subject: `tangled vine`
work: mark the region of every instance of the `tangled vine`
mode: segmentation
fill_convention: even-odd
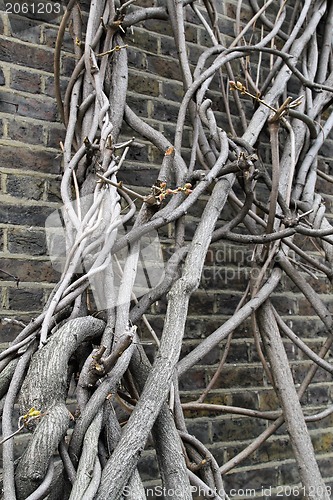
[[[214,499],[227,499],[222,476],[240,464],[285,422],[306,495],[315,488],[318,499],[329,499],[317,463],[306,422],[321,419],[333,412],[333,406],[316,415],[305,416],[300,401],[319,367],[333,374],[333,365],[324,359],[332,344],[332,316],[322,299],[305,277],[305,273],[333,278],[333,228],[326,216],[322,195],[315,190],[318,176],[330,185],[333,179],[319,168],[318,153],[332,129],[333,58],[332,51],[333,3],[325,0],[301,0],[293,3],[249,0],[251,12],[245,24],[240,21],[244,2],[237,1],[234,39],[221,34],[215,0],[166,0],[161,7],[139,7],[140,2],[104,0],[90,2],[86,26],[78,0],[69,0],[59,28],[54,65],[58,109],[66,129],[61,187],[66,252],[62,264],[62,275],[43,312],[26,326],[8,348],[0,354],[3,439],[3,499],[119,499],[127,491],[126,497],[135,500],[147,498],[137,466],[148,438],[152,436],[163,486],[177,498],[192,499],[190,483]],[[138,24],[154,18],[166,22],[172,28],[183,80],[183,96],[172,141],[141,118],[127,103],[129,31]],[[209,245],[221,240],[253,247],[252,269],[248,285],[232,316],[180,360],[189,300],[199,285]],[[233,332],[249,318],[261,363],[277,394],[281,411],[274,413],[205,403],[206,396],[223,370]],[[272,420],[266,430],[232,459],[221,465],[201,442],[188,433],[184,411],[207,409]],[[283,275],[288,277],[311,304],[328,336],[317,354],[289,327],[270,300]],[[171,223],[175,225],[174,240],[162,280],[137,299],[133,292],[143,238]],[[140,147],[140,141],[151,143],[164,155],[153,187],[143,195],[119,180],[130,148]],[[216,373],[198,400],[182,404],[177,381],[224,339],[228,340]],[[188,57],[185,22],[188,11],[206,30],[211,47],[203,48],[194,66]],[[300,386],[296,389],[281,335],[291,340],[312,362]],[[63,94],[60,89],[62,41],[67,28],[73,37],[76,64]],[[162,333],[158,336],[145,316],[152,304],[167,295],[167,307]],[[192,239],[186,238],[187,213],[205,194],[207,199]],[[137,326],[143,320],[156,346],[155,360],[151,364],[138,337]],[[14,436],[25,427],[31,434],[26,450],[14,463]],[[261,163],[257,148],[262,133],[269,134],[270,164]],[[312,238],[325,259],[304,252],[295,237]],[[223,110],[215,111],[213,100],[216,84],[223,98]],[[66,403],[70,385],[78,406],[73,416]],[[191,128],[190,155],[184,153],[184,128]],[[104,310],[98,311],[90,290],[94,283]],[[14,404],[18,399],[20,408],[19,430],[13,421]],[[122,137],[123,123],[132,130],[134,138]],[[120,227],[133,219],[131,230],[121,236]],[[235,217],[222,224],[224,212],[231,210]],[[128,251],[123,263],[115,258],[126,247]]]

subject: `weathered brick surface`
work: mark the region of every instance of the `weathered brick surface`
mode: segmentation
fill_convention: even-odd
[[[19,176],[7,174],[7,185],[6,183],[7,192],[10,196],[14,196],[20,198],[27,198],[33,200],[42,200],[43,198],[45,181],[41,178],[23,176]]]
[[[4,224],[27,225],[43,227],[44,226],[46,217],[54,210],[53,208],[40,205],[32,206],[24,205],[20,206],[12,203],[3,203],[0,207],[0,224]]]
[[[26,92],[34,94],[37,94],[41,92],[41,75],[38,73],[32,71],[28,71],[16,68],[11,68],[10,73],[11,77],[10,82],[11,89],[20,90],[25,89]]]
[[[0,60],[10,63],[13,63],[13,54],[15,54],[15,63],[18,65],[30,68],[46,71],[52,73],[53,69],[53,54],[51,49],[40,47],[36,45],[14,40],[6,37],[2,37],[0,47]]]
[[[23,229],[9,229],[7,235],[7,239],[8,249],[10,253],[29,254],[35,256],[41,255],[45,255],[47,250],[46,246],[45,235],[44,231],[34,230],[25,228]]]
[[[59,272],[54,269],[48,259],[46,260],[27,258],[27,256],[19,256],[14,254],[9,258],[1,258],[1,266],[9,273],[19,279],[21,283],[27,282],[40,283],[42,288],[43,283],[54,282],[59,278]],[[4,279],[3,275],[1,279]]]
[[[14,288],[8,288],[8,308],[20,311],[22,310],[24,311],[26,310],[34,312],[39,311],[44,304],[44,294],[43,290],[39,289],[25,289],[21,286]]]
[[[53,174],[59,174],[61,170],[61,162],[58,151],[44,148],[45,147],[28,148],[22,143],[14,143],[7,140],[5,141],[0,141],[0,165],[6,169],[16,169],[21,171],[22,173],[30,170]]]
[[[58,19],[43,22],[15,15],[8,16],[0,12],[0,234],[1,316],[20,320],[27,323],[39,313],[59,275],[47,258],[44,227],[45,219],[60,204],[61,142],[64,138],[64,128],[59,119],[54,96],[53,59]],[[127,34],[129,69],[128,103],[137,114],[172,141],[180,102],[183,95],[182,78],[170,22],[146,20]],[[197,346],[200,341],[221,326],[237,306],[247,283],[253,246],[240,246],[225,242],[212,245],[208,253],[200,288],[191,299],[182,356]],[[214,388],[206,398],[206,402],[270,411],[278,410],[277,398],[262,369],[248,322],[235,330],[227,361]],[[251,456],[234,472],[227,474],[224,479],[227,489],[255,488],[257,498],[268,500],[281,499],[276,488],[280,485],[296,485],[300,480],[284,425],[273,437]],[[220,464],[232,458],[267,427],[267,421],[260,419],[247,419],[206,410],[193,412],[186,410],[189,431],[205,443],[214,453]],[[321,323],[295,285],[285,277],[272,301],[289,325],[317,352],[325,340],[325,333]],[[142,148],[132,148],[120,174],[121,179],[144,193],[156,180],[161,154],[155,147],[147,144]],[[225,349],[225,340],[180,380],[181,396],[184,402],[196,400],[213,376]],[[333,418],[309,424],[321,469],[325,478],[331,478]],[[319,369],[302,401],[309,414],[317,412],[332,401],[333,391],[330,376]],[[193,64],[210,41],[194,13],[189,8],[186,13],[186,35],[190,59]],[[234,34],[237,0],[215,2],[220,15],[219,22],[226,45]],[[297,384],[303,380],[309,363],[305,355],[285,338],[285,347],[292,364],[293,375]],[[61,87],[64,91],[75,62],[71,34],[66,31],[61,59],[62,78]],[[141,461],[139,469],[144,480],[158,480],[158,473],[155,455],[148,449]],[[223,102],[216,82],[207,95],[213,102],[220,126],[226,126]],[[333,176],[332,140],[320,151],[319,168]],[[331,285],[324,279],[317,280],[307,275],[307,280],[324,298],[331,311]],[[166,301],[161,299],[148,316],[159,335],[163,327],[162,315],[166,309]],[[203,199],[188,215],[192,224],[185,236],[191,238],[207,199]],[[5,343],[13,339],[20,329],[17,325],[2,322],[0,341]],[[185,125],[183,142],[186,159],[190,156],[191,134],[189,127]],[[159,233],[165,245],[169,244],[173,229],[169,225]],[[139,0],[130,7],[164,5],[163,1]],[[308,238],[302,242],[302,249],[316,255],[317,250]],[[17,456],[24,445],[25,436],[14,440]],[[264,164],[271,162],[264,142],[261,153]],[[318,177],[317,190],[327,189],[327,182]],[[327,195],[324,200],[329,211],[333,206],[333,196]],[[242,3],[241,23],[247,23],[246,5]],[[122,135],[130,138],[134,133],[124,124]],[[224,214],[220,224],[232,217],[231,211]],[[148,336],[144,326],[140,325],[142,339]],[[152,360],[156,349],[147,347],[148,353]],[[238,113],[235,104],[231,100],[231,113]],[[262,488],[273,488],[269,496]],[[264,199],[267,193],[263,187],[260,194]],[[254,108],[249,100],[249,110]]]
[[[12,120],[8,118],[8,138],[17,141],[39,145],[43,136],[43,125],[39,123],[34,122],[29,119],[20,119],[19,117]]]
[[[0,96],[1,101],[0,108],[0,112],[7,113],[14,115],[16,114],[22,116],[34,118],[41,120],[51,121],[55,121],[57,114],[56,105],[53,99],[41,99],[38,97],[33,97],[20,92],[15,93],[9,90],[8,93],[1,89]],[[20,88],[25,88],[24,85]]]

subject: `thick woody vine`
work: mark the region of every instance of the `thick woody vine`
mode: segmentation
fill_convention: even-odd
[[[241,23],[242,1],[237,2],[234,40],[221,34],[214,1],[168,0],[161,7],[140,7],[140,1],[116,2],[112,0],[91,2],[86,26],[79,1],[69,0],[61,23],[55,50],[54,70],[59,111],[67,131],[62,147],[63,175],[61,184],[67,252],[62,275],[43,312],[24,328],[9,348],[0,354],[3,438],[3,495],[4,499],[49,498],[119,499],[125,488],[129,499],[145,499],[144,487],[136,465],[151,433],[163,485],[168,491],[178,491],[175,498],[191,499],[191,483],[213,499],[228,499],[223,483],[224,475],[239,465],[284,423],[287,428],[307,499],[313,490],[319,499],[329,500],[307,429],[307,421],[319,421],[333,412],[333,406],[315,415],[307,415],[300,402],[318,368],[333,373],[333,367],[325,358],[332,344],[332,317],[325,303],[303,275],[333,277],[333,229],[326,217],[322,196],[316,190],[317,175],[326,181],[328,191],[333,177],[318,169],[318,154],[333,126],[332,98],[333,84],[331,36],[333,13],[332,2],[306,0],[290,5],[270,0],[260,8],[255,0],[249,2],[252,12],[245,25]],[[127,102],[129,31],[147,19],[158,19],[171,25],[182,73],[184,93],[172,142],[137,115]],[[212,242],[229,241],[242,245],[253,245],[253,265],[250,279],[233,315],[180,360],[189,300],[199,285],[207,252]],[[204,401],[225,367],[234,331],[248,319],[262,366],[277,393],[281,410],[273,413],[247,408],[210,404]],[[210,451],[187,431],[184,410],[235,414],[272,421],[265,431],[228,462],[218,463]],[[317,354],[289,327],[270,300],[283,275],[288,276],[308,301],[320,319],[327,338]],[[175,224],[174,239],[162,282],[137,300],[133,288],[143,235],[171,223]],[[162,153],[161,167],[153,186],[143,194],[120,181],[129,150],[149,142]],[[182,403],[177,383],[195,364],[226,338],[225,350],[211,382],[196,401]],[[184,24],[190,10],[206,30],[212,46],[203,49],[197,61],[189,61]],[[281,335],[288,337],[312,362],[300,386],[296,390]],[[73,37],[76,64],[63,95],[60,89],[62,40],[67,29]],[[145,316],[151,305],[166,295],[168,302],[162,333],[156,333]],[[89,291],[90,279],[97,276],[105,296],[112,298],[103,313],[94,309]],[[185,238],[187,213],[205,195],[207,200],[191,241]],[[137,325],[143,320],[156,346],[155,362],[151,365],[137,335]],[[271,163],[264,166],[257,151],[261,132],[270,134]],[[31,433],[26,450],[14,463],[14,437],[25,428]],[[312,240],[325,256],[325,261],[307,253],[296,243],[295,234]],[[217,83],[223,99],[224,124],[207,94]],[[75,385],[76,411],[72,415],[66,404],[70,382]],[[129,248],[126,260],[117,270],[111,257],[124,248]],[[190,122],[191,133],[190,156],[184,153],[183,132]],[[133,227],[124,237],[115,238],[120,225],[133,220]],[[77,273],[82,258],[90,258],[90,269]],[[17,399],[21,410],[18,425],[12,420]],[[121,136],[124,122],[132,131],[133,138]],[[223,213],[231,210],[235,217],[221,225]],[[115,272],[123,276],[118,290],[115,286]],[[300,90],[290,96],[290,82]],[[87,195],[92,200],[88,208],[82,205]],[[235,68],[243,74],[243,81],[234,75]],[[262,185],[269,195],[261,197]]]

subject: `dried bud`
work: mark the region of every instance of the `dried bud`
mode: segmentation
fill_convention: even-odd
[[[174,148],[175,147],[171,146],[167,148],[165,152],[165,156],[171,156],[174,152]]]
[[[237,90],[244,94],[247,92],[247,87],[244,85],[239,81],[235,82],[236,81],[229,81],[229,86],[231,90]]]

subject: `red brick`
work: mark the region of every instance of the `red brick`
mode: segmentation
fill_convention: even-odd
[[[136,92],[140,94],[148,95],[157,97],[159,94],[159,84],[158,80],[154,79],[147,75],[131,74],[129,79],[128,86],[128,90],[131,91]]]
[[[11,68],[10,75],[11,75],[10,80],[10,85],[12,89],[20,90],[26,92],[32,93],[33,94],[40,93],[41,87],[41,75],[35,72],[23,70],[24,69]]]
[[[140,50],[145,50],[157,54],[158,50],[158,46],[159,36],[157,36],[153,33],[149,31],[134,27],[133,33],[128,36],[126,40],[131,46],[135,46],[140,48]]]
[[[0,163],[3,167],[26,170],[33,170],[48,173],[59,173],[61,168],[61,158],[59,158],[55,152],[42,149],[34,150],[24,146],[15,145],[15,149],[11,144],[1,144],[0,151]]]
[[[0,60],[12,63],[14,60],[16,64],[49,72],[53,72],[53,55],[52,51],[12,40],[6,39],[2,39],[0,45]],[[13,54],[15,54],[15,59],[13,59]]]
[[[43,94],[50,97],[55,98],[55,81],[53,75],[43,75],[42,79],[44,83],[43,84],[42,94]],[[66,94],[65,93],[68,82],[68,78],[60,78],[60,87],[62,95]]]
[[[220,388],[225,389],[235,387],[239,388],[242,387],[254,387],[263,385],[263,371],[262,367],[250,365],[246,366],[242,365],[230,364],[224,366],[221,375],[214,387],[215,389]],[[209,370],[209,378],[213,377],[214,371],[211,367]]]
[[[0,90],[0,111],[17,115],[48,121],[56,121],[57,117],[57,110],[56,103],[52,100],[36,98],[29,95],[24,95],[14,91],[8,91]]]
[[[17,119],[9,120],[8,129],[8,137],[13,140],[32,144],[39,145],[41,144],[41,140],[43,136],[43,126],[34,122]]]
[[[222,442],[242,440],[244,436],[244,427],[246,424],[246,431],[249,439],[251,437],[253,438],[265,430],[266,426],[266,422],[264,420],[250,419],[246,419],[234,416],[231,416],[227,418],[214,419],[212,422],[212,430],[213,442]]]
[[[8,16],[10,25],[10,30],[13,38],[37,44],[40,42],[41,30],[40,22],[30,19],[26,16],[16,15],[12,14]]]
[[[60,276],[59,272],[53,269],[50,261],[38,261],[25,258],[1,258],[1,266],[6,271],[19,279],[21,283],[27,282],[56,283]],[[11,281],[11,279],[7,278],[5,279]]]
[[[182,76],[180,66],[177,60],[169,59],[165,59],[160,56],[156,56],[152,54],[147,54],[147,69],[148,71],[163,77],[168,78],[174,79],[182,82]]]
[[[41,40],[42,38],[42,43],[48,47],[53,48],[55,47],[56,41],[58,34],[58,28],[56,25],[55,27],[45,26],[43,28],[42,35]],[[72,37],[70,33],[66,30],[64,34],[62,46],[62,50],[67,52],[74,53],[74,42]]]

